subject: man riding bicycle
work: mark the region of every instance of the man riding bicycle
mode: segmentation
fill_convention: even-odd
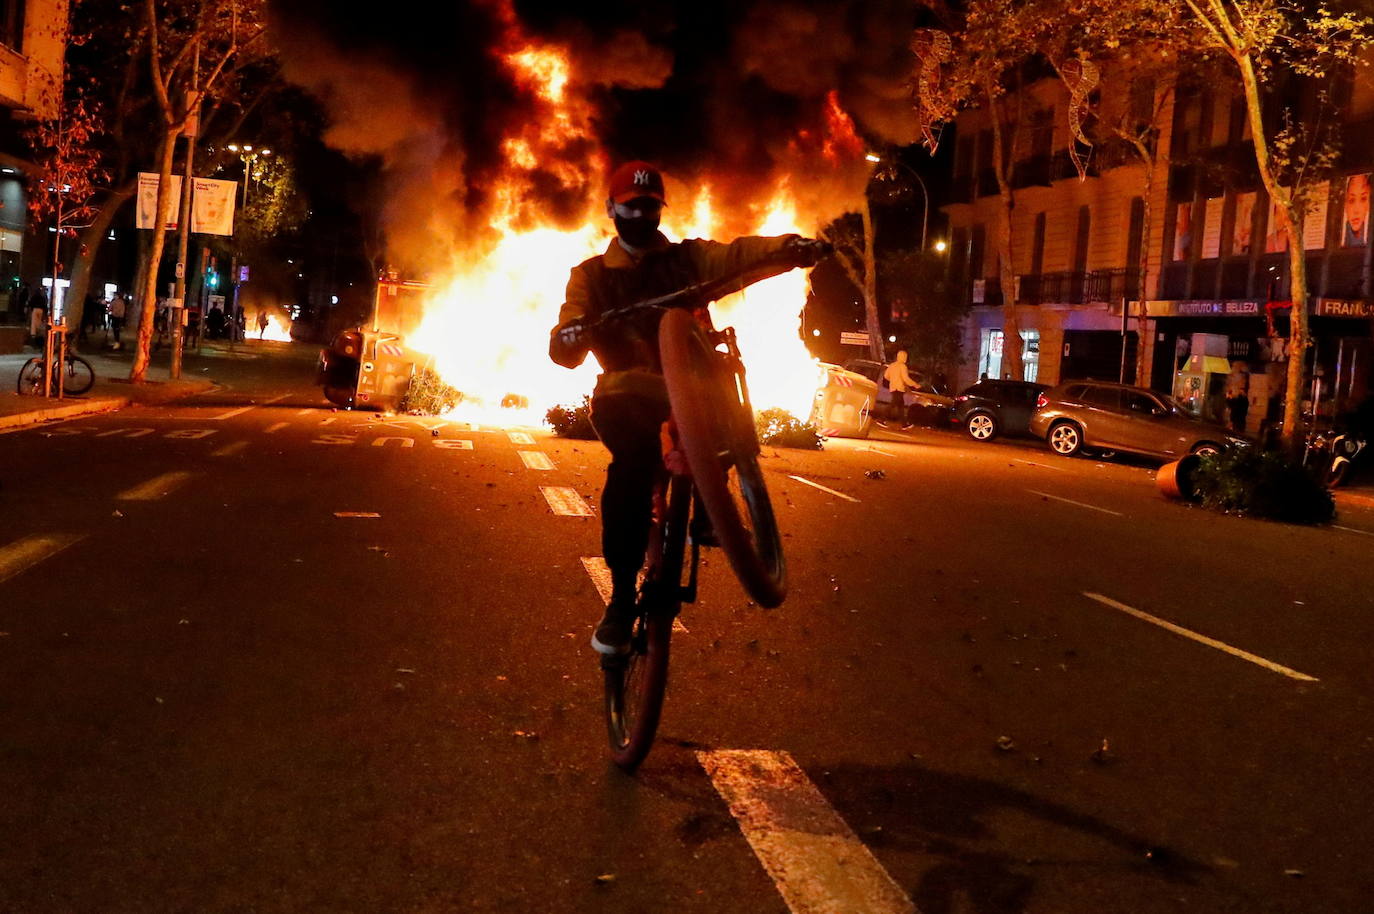
[[[657,339],[628,321],[589,331],[587,327],[605,312],[747,270],[758,279],[814,264],[831,249],[825,243],[795,235],[740,238],[729,244],[697,239],[671,243],[658,229],[666,199],[662,174],[647,162],[633,161],[620,166],[610,177],[606,210],[617,230],[605,253],[588,259],[572,269],[558,323],[551,333],[550,356],[559,365],[576,369],[592,350],[602,367],[592,398],[590,421],[611,455],[602,501],[602,549],[612,577],[612,597],[592,637],[592,648],[605,655],[627,652],[635,615],[636,583],[648,544],[654,482],[663,467],[660,431],[669,414],[668,394],[658,366]]]

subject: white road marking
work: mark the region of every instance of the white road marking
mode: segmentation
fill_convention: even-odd
[[[1084,596],[1101,604],[1156,625],[1174,633],[1222,651],[1293,679],[1310,682],[1320,681],[1314,677],[1298,672],[1266,659],[1164,620],[1097,593],[1083,592]]]
[[[375,438],[370,444],[375,447],[383,447],[388,441],[397,441],[401,442],[401,447],[406,448],[414,447],[414,441],[411,437],[388,436]]]
[[[287,394],[283,394],[258,403],[252,403],[248,405],[230,410],[218,416],[210,417],[211,421],[223,420],[240,415],[258,407],[270,404],[286,398]]]
[[[583,556],[580,560],[597,590],[603,604],[609,604],[613,589],[612,578],[608,567],[603,557],[597,556]],[[687,629],[679,617],[675,617],[672,628],[674,632],[687,633]]]
[[[876,453],[884,456],[895,457],[895,454],[870,445],[862,449],[863,451],[868,452]]]
[[[182,429],[168,432],[162,437],[169,439],[198,440],[209,437],[217,433],[216,429]]]
[[[380,513],[374,512],[344,512],[334,512],[335,518],[381,518]]]
[[[522,450],[518,452],[526,468],[536,470],[554,470],[555,466],[547,456],[541,451],[528,451]]]
[[[297,415],[302,416],[314,413],[317,411],[313,408],[306,408],[298,411]]]
[[[835,490],[797,475],[789,474],[789,478],[854,503],[859,503],[859,499]]]
[[[329,417],[322,420],[319,424],[322,425],[327,425],[332,423],[335,421],[335,417]]]
[[[594,512],[590,507],[573,488],[541,486],[540,490],[555,515],[570,516],[593,516]]]
[[[1022,463],[1028,465],[1051,470],[1061,472],[1066,471],[1066,468],[1053,466],[1027,460],[1016,458],[1016,462]]]
[[[132,438],[142,437],[152,433],[156,430],[152,428],[120,428],[97,433],[94,437],[103,438],[103,437],[120,436]]]
[[[241,452],[247,447],[248,442],[241,440],[227,444],[212,452],[211,456],[216,457],[232,456]]]
[[[1369,536],[1374,536],[1374,532],[1338,525],[1332,525],[1333,529]]]
[[[531,435],[525,432],[511,431],[507,433],[511,443],[519,445],[533,445],[534,441]]]
[[[357,442],[357,438],[350,435],[340,434],[332,434],[330,435],[324,435],[318,438],[312,439],[311,443],[322,445],[351,445]]]
[[[473,443],[471,440],[457,439],[431,439],[434,446],[444,449],[452,449],[473,450]]]
[[[1103,508],[1066,498],[1035,490],[1026,490],[1026,491],[1046,498],[1103,513],[1116,516],[1125,516],[1120,512]]]
[[[129,501],[148,501],[160,499],[182,485],[197,474],[187,471],[174,471],[160,475],[120,493],[116,496],[118,500]]]
[[[915,905],[825,799],[788,753],[759,750],[706,750],[695,754],[737,821],[745,837],[793,914],[915,914]]]
[[[282,429],[288,426],[289,422],[277,422],[265,429],[265,433],[273,433]]]
[[[5,581],[38,563],[59,553],[84,538],[85,534],[64,534],[39,534],[27,536],[0,548],[0,582]]]

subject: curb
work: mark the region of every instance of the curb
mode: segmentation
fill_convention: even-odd
[[[80,416],[114,411],[128,406],[131,402],[129,397],[115,397],[89,400],[64,406],[33,410],[5,415],[0,415],[0,429],[5,429]]]

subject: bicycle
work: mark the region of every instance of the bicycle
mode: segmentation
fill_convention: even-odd
[[[647,332],[657,333],[660,366],[669,393],[670,415],[663,434],[665,471],[655,485],[650,539],[628,654],[603,656],[606,724],[613,762],[631,772],[646,758],[656,734],[666,693],[672,626],[684,603],[695,603],[701,542],[712,533],[748,594],[766,609],[780,605],[786,597],[786,567],[779,533],[758,460],[760,451],[746,380],[733,328],[714,329],[705,305],[777,271],[753,278],[747,273],[691,286],[677,292],[604,313],[589,329],[614,321],[632,319],[648,322]]]
[[[95,381],[95,374],[90,362],[70,351],[64,339],[45,347],[44,355],[32,357],[24,363],[18,375],[17,392],[22,395],[45,395],[45,377],[49,384],[49,393],[53,396],[64,394],[79,396],[90,390]],[[47,368],[49,353],[60,349],[60,355],[54,362],[50,377]]]

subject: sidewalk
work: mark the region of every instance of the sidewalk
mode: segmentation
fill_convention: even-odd
[[[0,355],[0,430],[49,421],[112,411],[134,404],[160,404],[210,390],[216,383],[205,375],[206,367],[194,373],[184,372],[181,379],[174,381],[169,378],[170,352],[165,347],[154,354],[144,384],[136,385],[127,381],[133,354],[128,349],[117,353],[107,351],[79,353],[91,364],[97,380],[90,391],[80,397],[48,398],[20,395],[15,390],[20,367],[30,358],[39,353],[28,348],[22,353]],[[245,351],[241,343],[234,352],[224,342],[202,347],[200,358],[257,358],[256,354]]]

